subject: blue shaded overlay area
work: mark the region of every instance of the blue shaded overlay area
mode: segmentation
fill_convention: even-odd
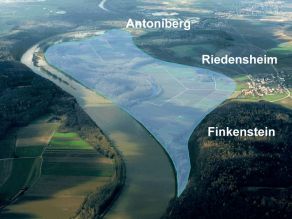
[[[221,74],[209,70],[166,62],[153,58],[146,54],[135,46],[129,33],[121,30],[111,30],[99,36],[87,39],[57,44],[49,48],[45,55],[48,63],[67,73],[75,79],[90,88],[104,95],[129,113],[146,127],[161,144],[168,153],[174,164],[177,174],[178,196],[182,193],[187,183],[190,170],[190,163],[188,147],[188,141],[192,132],[199,123],[208,113],[231,95],[235,89],[235,83],[229,78]]]

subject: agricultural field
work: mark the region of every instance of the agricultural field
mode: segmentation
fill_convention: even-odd
[[[0,159],[1,170],[2,169],[6,171],[1,172],[0,181],[0,200],[2,204],[8,203],[22,193],[31,187],[36,181],[40,175],[42,160],[41,154],[43,153],[44,149],[48,144],[55,130],[58,128],[59,124],[50,122],[46,119],[42,119],[36,124],[31,124],[27,126],[11,132],[6,138],[2,139],[3,145],[8,152],[1,155],[7,154],[7,157]]]
[[[234,76],[234,80],[236,83],[236,91],[240,91],[244,89],[247,89],[248,88],[247,83],[249,79],[248,78],[246,75],[240,75],[235,77]]]
[[[281,56],[285,56],[290,55],[292,54],[292,42],[286,42],[288,43],[283,43],[281,44],[277,47],[269,50],[269,53],[277,55],[281,57]]]
[[[20,130],[17,134],[16,146],[15,155],[17,157],[35,157],[39,156],[43,153],[44,149],[49,143],[55,130],[58,128],[59,124],[57,123],[39,123],[37,124],[32,124],[27,127]]]
[[[92,150],[92,146],[90,145],[86,142],[81,139],[80,138],[77,133],[56,133],[51,141],[50,145],[49,150],[55,150],[53,149],[60,150],[72,149],[77,150]]]
[[[86,195],[109,182],[113,174],[113,164],[111,160],[97,153],[95,149],[81,138],[76,132],[56,132],[51,139],[42,156],[43,160],[41,170],[41,175],[37,182],[14,204],[8,207],[4,214],[5,218],[20,218],[24,215],[30,218],[42,218],[50,216],[50,218],[68,218],[74,215],[79,208],[86,196]]]
[[[268,125],[286,125],[284,133],[274,141],[255,144],[256,158],[265,156],[267,152],[259,153],[263,146],[288,144],[289,137],[281,143],[281,139],[289,134],[290,122],[283,121],[292,117],[283,108],[273,108],[279,104],[292,109],[291,88],[292,77],[291,70],[291,11],[292,7],[291,0],[253,0],[249,1],[217,0],[195,0],[181,1],[167,0],[159,2],[152,0],[135,0],[97,1],[57,0],[0,0],[0,60],[10,61],[0,67],[14,65],[30,47],[43,40],[66,33],[102,30],[107,30],[105,36],[95,40],[91,38],[88,46],[80,42],[76,49],[72,48],[65,50],[56,51],[55,67],[64,71],[86,86],[101,93],[118,104],[132,116],[144,125],[164,147],[174,162],[177,175],[178,195],[182,193],[187,183],[192,183],[189,173],[199,162],[192,163],[192,149],[200,147],[202,142],[188,146],[190,136],[197,124],[207,122],[228,125],[251,125],[247,118],[259,117],[263,123],[269,120]],[[48,124],[30,123],[37,117],[50,107],[53,100],[58,97],[59,91],[52,87],[46,90],[37,79],[31,84],[27,78],[20,83],[14,83],[15,78],[24,78],[28,71],[21,67],[5,69],[0,81],[0,92],[7,95],[0,99],[0,117],[4,117],[0,129],[0,137],[7,135],[0,143],[0,166],[3,170],[0,176],[0,197],[2,202],[19,197],[15,203],[4,210],[3,218],[68,218],[74,214],[88,193],[110,181],[113,171],[112,162],[98,154],[93,147],[81,138],[73,129],[69,133],[59,129],[57,124]],[[225,209],[231,218],[241,215],[226,208],[231,199],[223,193],[236,187],[231,182],[233,169],[229,170],[230,164],[222,165],[222,177],[218,177],[217,171],[225,161],[232,162],[237,158],[246,154],[246,149],[251,147],[249,142],[242,142],[242,150],[239,155],[233,147],[236,142],[232,140],[228,143],[232,148],[223,148],[230,157],[221,157],[216,148],[201,164],[207,164],[214,157],[218,158],[210,168],[197,169],[196,174],[202,172],[202,186],[189,184],[185,192],[191,192],[182,201],[188,202],[180,208],[189,214],[188,206],[198,208],[190,218],[202,211],[213,214],[220,219],[220,211]],[[161,155],[152,156],[134,151],[128,158],[130,176],[124,193],[118,204],[130,218],[159,218],[142,215],[138,217],[133,216],[137,209],[144,214],[146,206],[152,211],[159,205],[148,202],[150,198],[163,203],[162,193],[153,194],[152,189],[163,190],[155,184],[162,179],[143,170],[143,176],[148,179],[141,184],[141,164],[149,162],[149,157],[162,161]],[[166,17],[177,19],[190,19],[196,22],[189,32],[173,30],[158,31],[148,30],[134,39],[135,46],[121,29],[129,17],[153,19]],[[202,66],[201,54],[227,55],[238,56],[271,54],[278,56],[280,63],[276,66],[252,66],[234,65]],[[267,178],[261,181],[270,182],[277,179],[287,180],[287,174],[281,166],[274,160],[262,160],[267,163],[267,169],[260,169],[265,166],[260,161],[256,166],[255,175],[258,181],[260,175],[267,173]],[[245,170],[252,167],[249,156],[237,160],[236,170],[247,166],[233,178],[235,182],[246,183]],[[268,217],[273,214],[271,204],[276,197],[271,197],[270,201],[264,197],[258,200],[248,199],[248,204],[265,203],[263,214]],[[209,117],[204,117],[219,104],[228,97],[227,103],[235,103],[233,109],[228,105]],[[268,164],[277,165],[271,170],[283,170],[281,177],[274,176],[269,178],[270,173],[276,174],[282,171],[271,171]],[[26,129],[14,130],[10,133],[5,132],[11,127],[17,127],[30,124]],[[191,193],[205,186],[210,190],[203,190],[201,195]],[[155,162],[151,162],[151,167],[160,166],[152,172],[164,169]],[[227,200],[214,208],[211,206],[221,199]],[[237,209],[250,213],[250,208],[243,208],[241,204]],[[197,131],[198,141],[203,140],[204,134]],[[222,120],[217,120],[221,112],[228,113]],[[139,180],[140,185],[144,183],[151,189],[136,186]],[[279,151],[275,150],[270,155],[276,159]],[[1,88],[9,84],[13,85],[3,92]],[[264,101],[273,102],[266,105],[256,105]],[[143,143],[138,144],[141,149],[147,141],[143,137]],[[56,65],[58,61],[72,68]],[[127,138],[128,143],[136,142],[134,138]],[[284,159],[289,151],[282,149]],[[170,211],[174,218],[179,218],[174,211]],[[142,50],[152,57],[146,58]],[[7,83],[6,78],[10,78],[13,83]],[[67,110],[74,105],[66,104]],[[199,203],[193,204],[192,197]],[[61,62],[68,57],[68,63]],[[238,190],[229,193],[234,196]],[[66,80],[66,85],[74,87]],[[202,131],[206,127],[198,126]],[[223,142],[214,142],[217,146]],[[280,112],[274,119],[275,112]],[[140,204],[144,209],[137,208]],[[47,71],[47,75],[54,75]],[[140,202],[142,196],[144,202]],[[236,199],[232,203],[238,203]]]
[[[1,149],[0,159],[2,159],[14,157],[16,141],[16,136],[15,132],[11,132],[10,130],[10,132],[6,134],[5,138],[2,138],[0,141],[0,151]]]
[[[1,200],[2,202],[8,201],[13,198],[25,191],[36,181],[40,174],[41,158],[37,157],[35,158],[14,158],[5,160],[5,159],[0,160],[1,170],[5,170],[5,172],[1,174],[1,186],[0,190]]]

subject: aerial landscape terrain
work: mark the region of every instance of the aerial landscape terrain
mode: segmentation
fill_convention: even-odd
[[[84,1],[70,0],[0,0],[0,218],[14,219],[57,218],[91,219],[95,218],[118,219],[215,219],[292,218],[292,89],[292,2],[288,0],[184,0],[167,0],[159,2],[152,0],[90,0]],[[202,64],[202,56],[207,54],[219,57],[230,56],[235,57],[264,56],[277,57],[277,64]],[[188,30],[177,28],[126,28],[128,19],[156,21],[166,18],[175,21],[189,21],[192,27]],[[213,136],[207,131],[211,127],[251,130],[255,128],[275,130],[275,136]]]

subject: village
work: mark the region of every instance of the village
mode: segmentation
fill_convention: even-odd
[[[264,78],[255,78],[250,75],[248,75],[249,82],[246,83],[248,88],[242,90],[241,92],[241,96],[248,96],[263,97],[269,95],[281,94],[286,93],[286,89],[285,86],[282,85],[282,83],[278,83],[275,77],[269,78],[268,77]],[[279,78],[279,80],[283,82],[284,79],[283,78]]]

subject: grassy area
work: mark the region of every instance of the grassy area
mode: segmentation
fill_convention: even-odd
[[[72,150],[73,149],[84,149],[91,150],[92,148],[88,143],[82,140],[65,141],[59,140],[52,140],[51,142],[50,149],[68,149]]]
[[[64,150],[64,149],[71,150],[75,149],[84,150],[92,150],[93,148],[92,146],[85,141],[81,139],[77,133],[62,133],[58,132],[60,133],[55,133],[50,143],[50,145],[49,149],[53,149]]]
[[[40,119],[37,124],[31,124],[21,129],[17,134],[17,147],[22,146],[37,146],[42,145],[47,146],[50,141],[54,132],[56,131],[59,126],[59,123],[47,123],[45,119],[44,119],[42,123],[41,123]]]
[[[282,100],[276,102],[288,108],[292,109],[292,97],[291,96],[288,98],[286,98]],[[290,93],[292,93],[292,89],[289,89]]]
[[[79,135],[76,133],[72,132],[66,133],[60,132],[56,132],[53,137],[56,138],[79,138]]]
[[[42,171],[44,175],[57,175],[67,176],[65,175],[74,176],[92,176],[109,177],[113,174],[112,164],[96,163],[94,157],[98,154],[93,147],[88,143],[82,139],[80,137],[77,133],[73,132],[64,133],[62,132],[56,132],[51,140],[50,145],[48,148],[48,151],[54,150],[57,154],[56,155],[62,159],[60,160],[56,162],[52,160],[53,158],[51,157],[45,160]],[[93,152],[92,156],[93,160],[88,158],[86,162],[80,162],[79,155],[80,154],[91,152]],[[44,156],[46,157],[46,153]]]
[[[274,55],[281,56],[285,56],[291,54],[292,54],[292,42],[286,42],[288,43],[283,43],[281,44],[277,47],[269,50],[269,53]]]
[[[16,137],[14,133],[8,133],[4,138],[0,140],[0,151],[1,151],[0,155],[0,159],[4,158],[8,158],[13,157],[15,149],[16,141]]]
[[[242,91],[240,90],[246,89],[248,88],[247,83],[249,80],[247,76],[248,75],[240,75],[233,78],[233,79],[236,83],[236,91]]]
[[[26,146],[24,147],[17,147],[15,152],[15,156],[18,157],[37,157],[42,155],[44,148],[44,146]]]
[[[250,96],[242,98],[243,100],[258,101],[263,100],[271,102],[279,100],[283,98],[287,97],[288,94],[286,93],[281,93],[283,94],[278,93],[277,94],[262,96],[264,97],[254,96]]]
[[[277,93],[279,94],[269,95],[265,96],[263,99],[267,101],[274,102],[274,101],[276,102],[281,99],[287,97],[288,94],[286,93],[281,93],[283,94]]]
[[[12,163],[7,163],[7,161],[3,160],[0,161],[1,170],[5,169],[9,167],[12,169],[7,174],[8,177],[5,182],[0,188],[0,200],[2,201],[10,199],[18,193],[18,192],[27,188],[38,178],[40,174],[40,170],[41,158],[22,158],[20,159],[11,159],[10,162]],[[1,178],[3,179],[3,175]]]
[[[100,164],[102,163],[97,164],[93,162],[88,163],[82,162],[44,162],[42,170],[42,174],[46,175],[67,176],[86,176],[107,177],[111,177],[113,172],[112,164]]]

